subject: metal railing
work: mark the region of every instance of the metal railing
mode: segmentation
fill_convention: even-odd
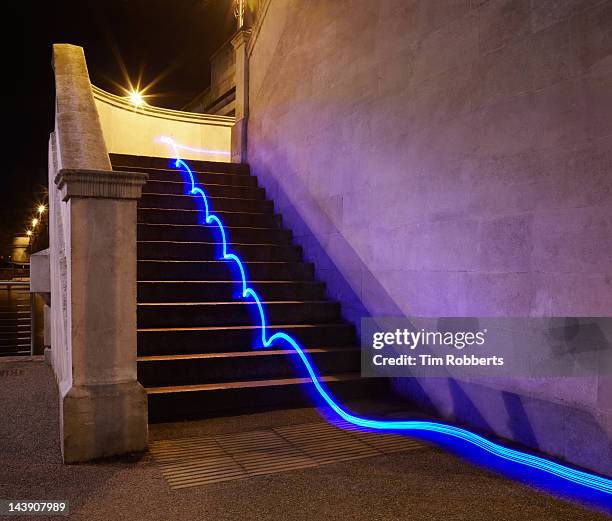
[[[31,337],[32,331],[30,282],[26,281],[0,281],[0,356],[28,356],[32,354],[32,346]]]

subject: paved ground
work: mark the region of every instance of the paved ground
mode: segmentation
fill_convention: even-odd
[[[233,520],[401,520],[534,520],[567,521],[609,519],[608,517],[551,497],[472,466],[438,449],[402,453],[176,491],[170,491],[151,456],[69,466],[62,465],[58,446],[57,395],[51,371],[41,362],[0,362],[0,499],[69,499],[71,507],[70,519],[105,520]],[[317,412],[310,409],[219,419],[193,423],[151,426],[151,438],[158,439],[208,433],[235,432],[263,427],[311,422],[317,420]],[[43,520],[43,515],[31,519]]]

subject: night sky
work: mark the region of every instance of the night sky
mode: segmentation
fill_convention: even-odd
[[[6,148],[0,187],[3,196],[0,211],[0,256],[5,256],[13,234],[23,232],[37,201],[41,199],[47,184],[47,156],[48,136],[53,127],[54,90],[51,63],[51,43],[70,43],[83,46],[92,83],[110,92],[124,96],[120,86],[128,87],[124,69],[134,85],[141,75],[140,85],[144,86],[158,80],[149,92],[157,96],[146,101],[157,106],[180,109],[209,85],[209,56],[234,33],[235,23],[231,10],[231,0],[90,0],[22,1],[5,3],[4,7],[13,35],[3,54],[5,64],[12,73],[2,84],[2,105],[8,117],[9,142]]]

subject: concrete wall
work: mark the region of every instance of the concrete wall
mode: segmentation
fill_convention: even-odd
[[[210,79],[210,86],[185,106],[183,110],[189,111],[195,113],[215,114],[225,116],[233,116],[235,109],[235,93],[233,92],[235,85],[236,55],[230,39],[220,46],[210,58],[210,66],[211,70]]]
[[[171,157],[171,148],[158,140],[162,136],[172,137],[176,143],[207,150],[208,154],[181,149],[181,157],[187,159],[195,159],[212,161],[229,162],[231,149],[231,128],[234,123],[234,118],[169,110],[146,105],[136,108],[125,99],[93,87],[94,97],[108,153],[127,154],[158,157]]]
[[[248,159],[275,202],[335,298],[342,300],[345,315],[354,321],[365,315],[496,316],[611,316],[612,304],[612,1],[451,0],[313,1],[271,0],[251,42]],[[612,378],[590,378],[492,381],[398,380],[396,390],[445,415],[514,439],[585,466],[612,473]]]
[[[235,82],[234,78],[235,72],[235,55],[231,40],[227,40],[210,58],[211,70],[211,75],[210,100],[213,101],[220,97],[235,86]]]

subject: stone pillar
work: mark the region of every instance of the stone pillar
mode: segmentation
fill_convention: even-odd
[[[240,29],[231,41],[235,51],[235,82],[236,86],[235,105],[235,114],[236,122],[232,129],[232,141],[231,145],[232,153],[232,162],[246,162],[247,158],[247,133],[248,111],[248,94],[249,90],[248,77],[248,44],[251,32],[250,30]]]
[[[51,295],[51,361],[58,383],[60,399],[60,432],[63,458],[66,463],[81,462],[146,449],[148,430],[147,399],[145,391],[136,379],[136,276],[136,254],[137,202],[147,174],[112,171],[94,99],[82,47],[57,43],[52,48],[56,98],[55,109],[55,129],[49,141],[49,260]]]
[[[51,295],[49,256],[49,249],[45,249],[30,255],[30,291],[32,295],[31,317],[31,351],[33,355],[44,353],[46,362],[50,364],[50,324],[48,315]]]
[[[70,259],[67,306],[71,355],[71,386],[60,390],[60,422],[64,462],[70,463],[144,450],[148,441],[147,394],[136,379],[136,269],[137,263],[136,244],[137,200],[147,176],[140,173],[61,169],[54,180],[61,198],[66,205],[67,220],[70,224]]]

